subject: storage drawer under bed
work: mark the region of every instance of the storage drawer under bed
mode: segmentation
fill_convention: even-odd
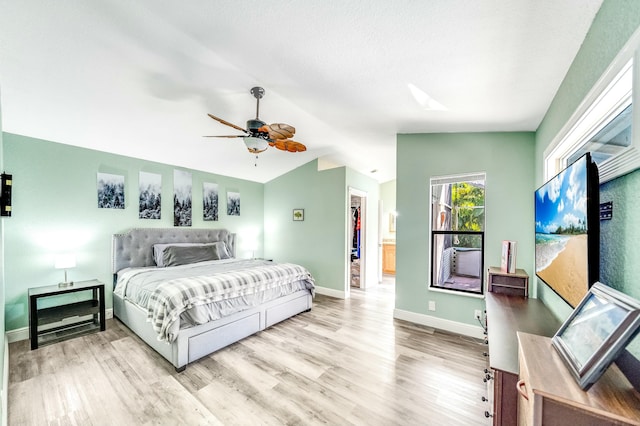
[[[196,335],[189,338],[189,343],[188,362],[192,362],[222,348],[260,331],[260,313],[256,312],[250,315],[208,331]]]
[[[273,306],[267,308],[265,312],[265,328],[269,327],[275,324],[291,317],[295,312],[299,313],[307,310],[311,308],[310,301],[310,297],[307,291],[299,292],[301,296],[292,300]]]

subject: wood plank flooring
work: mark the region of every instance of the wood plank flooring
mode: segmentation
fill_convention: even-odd
[[[179,373],[117,320],[108,320],[106,331],[54,344],[30,352],[27,340],[10,344],[9,369],[9,425],[18,425],[350,425],[488,425],[483,412],[490,408],[480,399],[487,394],[482,378],[486,360],[481,354],[486,349],[482,342],[393,319],[393,282],[387,282],[373,290],[352,289],[352,299],[343,300],[317,295],[312,311],[294,317],[187,366],[185,372]]]

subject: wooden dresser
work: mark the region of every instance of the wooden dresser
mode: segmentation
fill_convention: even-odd
[[[518,387],[519,394],[518,409],[519,425],[564,425],[579,426],[596,425],[600,426],[617,425],[640,425],[640,396],[620,371],[616,365],[610,366],[601,378],[586,392],[579,387],[557,352],[551,345],[551,338],[518,332],[520,376]]]

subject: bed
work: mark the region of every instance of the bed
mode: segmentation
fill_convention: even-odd
[[[224,229],[160,228],[136,228],[112,237],[112,271],[114,275],[113,307],[115,316],[175,367],[176,371],[184,370],[187,364],[284,320],[311,309],[314,292],[313,278],[305,268],[299,265],[255,259],[236,259],[236,235]]]

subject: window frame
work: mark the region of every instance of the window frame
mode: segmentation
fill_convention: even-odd
[[[429,181],[430,202],[429,215],[429,231],[431,241],[429,245],[429,276],[428,291],[441,292],[476,298],[484,298],[486,289],[484,269],[485,261],[486,204],[486,172],[476,172],[474,173],[464,173],[441,176],[432,176]],[[471,291],[462,289],[442,287],[434,284],[434,276],[436,268],[434,263],[435,241],[437,235],[448,235],[456,234],[461,235],[479,235],[481,240],[480,245],[480,269],[479,273],[480,287],[479,291]],[[437,199],[434,193],[434,186],[446,184],[450,184],[466,182],[472,182],[475,181],[482,181],[483,187],[483,206],[484,212],[481,231],[439,230],[434,229],[434,203]]]
[[[543,180],[547,181],[569,165],[567,161],[571,156],[586,145],[590,140],[595,135],[629,105],[633,105],[631,123],[631,143],[629,147],[623,148],[616,154],[598,164],[600,179],[600,184],[640,168],[640,131],[633,131],[640,128],[640,30],[637,30],[595,84],[563,127],[545,150],[543,154]]]

